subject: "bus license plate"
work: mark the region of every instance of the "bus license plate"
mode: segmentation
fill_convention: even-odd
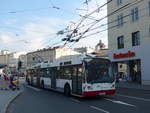
[[[106,93],[104,91],[103,93],[99,93],[99,96],[106,95]]]

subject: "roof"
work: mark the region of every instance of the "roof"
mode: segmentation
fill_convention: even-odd
[[[33,66],[28,68],[29,69],[41,68],[52,67],[62,66],[71,65],[75,65],[82,64],[83,60],[90,61],[92,57],[93,58],[100,58],[100,57],[95,55],[89,54],[79,54],[77,55],[67,56],[54,60],[51,64],[50,62],[46,63],[42,62],[43,63],[39,63]],[[104,59],[103,57],[102,59]]]
[[[27,54],[31,54],[39,52],[49,51],[50,50],[54,50],[60,48],[62,46],[55,46],[57,47],[52,47],[40,49],[32,52],[27,53]]]

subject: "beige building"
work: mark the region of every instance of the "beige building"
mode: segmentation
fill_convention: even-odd
[[[110,60],[114,63],[114,69],[117,73],[118,69],[118,65],[119,63],[120,67],[121,68],[125,66],[126,72],[125,79],[128,81],[130,81],[142,84],[150,84],[150,72],[149,70],[150,62],[149,58],[150,54],[150,0],[114,0],[108,4],[108,14],[113,14],[109,16],[108,17],[108,29],[109,27],[108,34],[108,40],[109,44],[108,45],[110,50],[109,55]],[[125,74],[125,73],[121,73],[122,75]],[[124,65],[120,65],[122,63]],[[117,11],[114,13],[112,12]]]
[[[10,74],[14,72],[17,72],[17,70],[18,59],[17,54],[19,53],[13,52],[11,52],[6,50],[2,50],[0,53],[0,63],[1,67],[0,72],[1,74],[4,69],[6,73],[7,71],[7,74]]]
[[[3,65],[8,65],[9,63],[10,55],[10,51],[6,50],[1,50],[0,53],[0,64]]]
[[[22,61],[21,62],[21,66],[19,70],[20,70],[20,74],[21,72],[22,74],[26,72],[25,71],[27,67],[27,55],[25,54],[23,54],[19,56],[18,62]]]
[[[41,62],[52,62],[56,59],[62,57],[72,55],[79,54],[79,53],[74,51],[67,46],[63,46],[61,47],[47,48],[39,50],[33,52],[27,53],[27,66],[29,67]]]
[[[23,62],[22,63],[22,66],[20,67],[25,68],[27,67],[27,55],[26,54],[24,55],[20,55],[19,57],[19,61]]]
[[[10,51],[8,50],[1,50],[0,53],[0,55],[3,55],[10,54]]]
[[[0,55],[0,64],[4,65],[8,65],[9,63],[10,55],[8,54],[4,55]]]
[[[2,50],[0,56],[0,64],[2,65],[6,65],[11,67],[15,67],[17,63],[17,58],[15,56],[16,53],[12,53],[8,51],[4,50]]]

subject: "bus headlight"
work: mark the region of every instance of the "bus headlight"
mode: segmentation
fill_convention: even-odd
[[[115,88],[115,84],[112,84],[112,88]]]

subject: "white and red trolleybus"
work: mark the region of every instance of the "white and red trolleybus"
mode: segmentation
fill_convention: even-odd
[[[96,56],[90,55],[75,55],[73,56],[69,56],[65,57],[55,60],[51,63],[41,63],[27,69],[27,82],[31,85],[32,85],[43,88],[55,90],[64,92],[65,95],[71,95],[83,97],[97,96],[100,95],[111,95],[115,93],[115,81],[112,77],[112,73],[111,64],[109,60],[105,58],[101,58]]]

